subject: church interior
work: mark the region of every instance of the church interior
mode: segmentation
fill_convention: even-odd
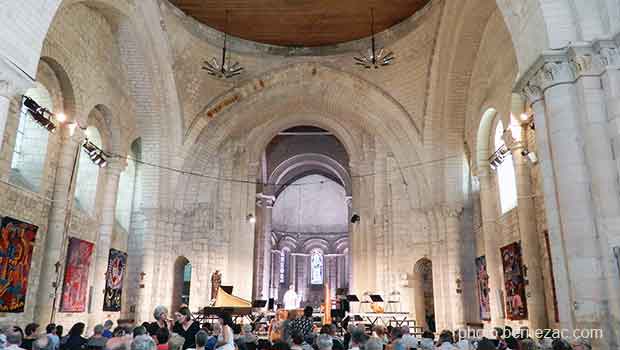
[[[138,325],[155,320],[153,312],[163,306],[170,317],[188,309],[194,322],[210,321],[209,310],[233,314],[237,323],[257,324],[280,317],[277,310],[313,309],[318,323],[335,325],[341,334],[348,334],[347,324],[366,329],[371,340],[379,323],[418,338],[430,331],[438,349],[448,349],[444,331],[482,331],[500,349],[536,349],[504,344],[496,329],[514,330],[520,345],[528,337],[542,349],[619,349],[620,341],[620,0],[22,0],[0,2],[0,338],[11,339],[14,327],[62,325],[66,331],[81,322],[86,337],[107,320]],[[403,350],[398,335],[387,344],[392,350]],[[62,344],[61,350],[80,350]]]

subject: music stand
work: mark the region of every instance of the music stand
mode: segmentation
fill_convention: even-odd
[[[373,303],[382,303],[384,302],[383,298],[379,295],[374,294],[376,295],[371,294],[369,296]]]
[[[347,295],[346,298],[349,303],[360,303],[360,301],[356,294],[349,294],[351,295]],[[361,308],[361,304],[359,305],[358,306],[358,312],[360,312]]]
[[[252,303],[252,308],[264,308],[267,304],[267,300],[254,300]]]

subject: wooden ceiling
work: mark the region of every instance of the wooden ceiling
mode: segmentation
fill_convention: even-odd
[[[331,45],[368,37],[370,33],[370,9],[374,7],[375,19],[375,32],[380,32],[404,20],[426,5],[431,0],[169,0],[188,15],[207,25],[223,32],[226,27],[226,10],[230,11],[226,33],[252,41],[283,46],[302,46],[307,47]]]

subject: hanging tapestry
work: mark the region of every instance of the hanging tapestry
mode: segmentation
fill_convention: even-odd
[[[110,249],[107,269],[103,311],[117,312],[121,310],[121,304],[123,281],[125,273],[127,260],[127,254],[123,252],[114,249]]]
[[[487,271],[486,256],[482,256],[475,259],[475,262],[477,270],[477,279],[480,319],[486,321],[490,321],[491,319],[489,287],[489,277]]]
[[[67,253],[67,260],[65,270],[60,312],[84,312],[86,308],[88,285],[89,270],[93,251],[93,244],[76,238],[70,238]]]
[[[24,312],[25,301],[27,292],[29,272],[34,245],[38,227],[9,217],[4,217],[1,222],[0,227],[0,312],[5,313],[19,313]]]
[[[524,279],[522,262],[521,247],[519,241],[501,248],[504,277],[505,293],[506,296],[505,301],[507,318],[511,320],[520,320],[527,319],[527,305]]]

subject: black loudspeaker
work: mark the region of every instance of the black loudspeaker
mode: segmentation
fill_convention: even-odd
[[[360,221],[360,216],[358,214],[354,214],[351,218],[351,223],[356,223]]]
[[[275,305],[275,299],[273,298],[269,298],[268,303],[268,310],[273,310]]]

